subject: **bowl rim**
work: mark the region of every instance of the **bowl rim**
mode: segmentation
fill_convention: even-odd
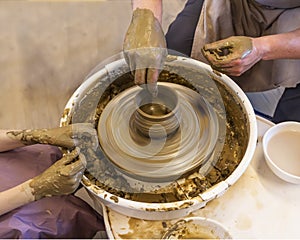
[[[171,225],[171,227],[175,225],[179,222],[181,221],[185,221],[187,223],[193,223],[197,225],[199,225],[203,227],[208,228],[211,230],[216,230],[216,233],[214,233],[216,236],[221,238],[226,237],[226,239],[232,239],[233,237],[229,230],[227,226],[226,226],[222,223],[214,219],[201,216],[188,216],[182,218],[176,219],[176,222]],[[162,238],[165,239],[169,239],[167,238]]]
[[[262,140],[262,144],[264,156],[265,160],[272,171],[275,175],[284,180],[288,182],[295,183],[299,183],[300,185],[300,176],[290,173],[284,170],[277,165],[271,158],[268,152],[268,143],[269,143],[271,138],[272,138],[281,132],[289,131],[294,132],[296,131],[296,128],[298,128],[300,134],[300,123],[295,121],[286,121],[274,125],[267,130],[264,134]]]

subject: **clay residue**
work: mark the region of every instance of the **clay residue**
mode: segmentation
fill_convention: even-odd
[[[123,239],[161,239],[163,235],[171,225],[170,221],[147,221],[139,219],[133,218],[129,218],[128,222],[129,226],[130,232],[129,232],[125,234],[119,234],[119,236]]]
[[[211,76],[214,80],[222,97],[227,116],[222,116],[217,105],[213,106],[220,118],[226,118],[226,132],[225,141],[216,163],[205,176],[200,177],[193,174],[200,169],[195,169],[185,175],[180,179],[169,186],[165,186],[157,190],[150,193],[144,192],[135,192],[127,182],[122,175],[117,172],[115,166],[108,160],[100,147],[92,154],[90,154],[91,158],[87,159],[88,163],[87,170],[84,175],[95,185],[108,192],[120,197],[136,201],[149,202],[153,203],[172,202],[194,198],[203,192],[230,176],[242,160],[246,150],[249,138],[249,124],[245,110],[235,95],[219,80],[213,76]],[[81,101],[75,108],[76,122],[93,122],[96,128],[100,117],[103,110],[109,101],[122,91],[134,85],[133,76],[129,73],[125,73],[110,84],[102,83],[89,91]],[[165,69],[160,75],[159,81],[177,83],[188,87],[196,91],[196,87],[182,77]],[[197,87],[205,99],[213,98],[215,93],[206,87],[205,78],[201,85]],[[191,70],[185,75],[197,76],[201,79],[201,73]],[[90,102],[98,98],[99,100],[96,110],[92,109]],[[68,124],[72,123],[72,117]]]

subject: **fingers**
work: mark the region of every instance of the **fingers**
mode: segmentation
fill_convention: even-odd
[[[207,51],[203,49],[202,48],[202,53],[204,57],[208,60],[208,62],[216,67],[228,67],[233,65],[232,61],[236,60],[239,58],[236,54],[232,53],[229,51],[225,54],[223,50],[217,49]]]
[[[71,168],[70,173],[72,175],[73,175],[79,172],[83,172],[85,170],[87,163],[85,156],[83,154],[79,154],[79,156],[77,160],[68,166]]]
[[[70,177],[75,175],[79,173],[82,175],[86,167],[86,160],[84,156],[85,155],[80,154],[79,155],[78,159],[77,159],[73,162],[69,164],[62,167],[59,171],[62,176],[65,176]]]
[[[71,137],[71,138],[74,142],[75,146],[79,146],[81,148],[87,148],[85,147],[91,148],[95,150],[98,146],[98,137],[97,132],[94,125],[90,123],[75,123],[71,125],[72,127],[71,132],[72,130]]]
[[[221,40],[214,42],[205,44],[205,46],[203,47],[205,51],[217,51],[223,48],[227,48],[231,46],[231,44],[229,40],[227,39],[223,39],[225,40]]]
[[[159,76],[160,71],[159,69],[149,68],[147,72],[147,85],[148,91],[153,95],[151,96],[156,97],[158,93],[157,85],[157,81]]]
[[[154,97],[157,96],[157,81],[159,76],[160,70],[158,69],[151,68],[147,69],[139,69],[135,70],[135,84],[139,85],[143,85],[145,84],[148,90]]]
[[[61,160],[61,164],[66,165],[71,163],[76,158],[79,156],[80,150],[77,146],[76,148],[69,153],[65,154],[63,158]]]
[[[61,179],[61,175],[64,178],[59,181],[60,183],[60,190],[61,194],[67,194],[71,193],[75,191],[79,185],[85,170],[86,166],[86,160],[84,156],[85,155],[79,154],[78,158],[73,162],[67,165],[65,165],[61,168],[59,169],[58,173]]]
[[[211,43],[206,44],[202,49],[202,52],[204,56],[210,63],[216,67],[227,67],[231,66],[233,60],[242,59],[249,55],[251,53],[252,47],[252,40],[247,37],[243,37],[235,36],[229,38]]]
[[[202,49],[202,52],[204,56],[208,58],[212,61],[219,61],[226,60],[231,51],[230,49],[232,48],[231,44],[227,41],[220,40],[220,41],[215,42],[206,44]]]
[[[78,173],[72,176],[72,178],[70,178],[66,181],[65,182],[66,186],[64,188],[64,192],[63,190],[62,194],[70,194],[74,192],[78,187],[82,178],[83,174],[82,172],[78,172]]]
[[[134,81],[136,85],[141,85],[146,84],[149,91],[155,96],[157,93],[157,88],[156,83],[158,79],[161,69],[163,69],[164,62],[168,52],[166,48],[156,47],[138,47],[140,48],[132,49],[129,51],[124,51],[125,60],[126,60],[129,66],[130,70],[134,75]]]
[[[239,59],[232,62],[232,63],[227,65],[223,65],[219,67],[212,65],[212,68],[224,74],[231,76],[241,76],[241,75],[252,67],[252,65],[250,64],[245,63],[243,60]]]
[[[135,84],[139,85],[146,84],[146,69],[136,69],[135,72],[135,80],[134,78]]]

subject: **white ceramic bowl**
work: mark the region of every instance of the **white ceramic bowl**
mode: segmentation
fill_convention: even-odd
[[[263,148],[265,159],[267,164],[274,173],[280,178],[286,181],[291,183],[300,184],[300,122],[294,122],[290,121],[288,122],[283,122],[276,125],[267,130],[263,137]]]
[[[205,218],[201,217],[188,217],[181,219],[174,224],[169,229],[164,235],[162,239],[232,239],[232,237],[228,230],[224,225],[219,222],[212,219]]]

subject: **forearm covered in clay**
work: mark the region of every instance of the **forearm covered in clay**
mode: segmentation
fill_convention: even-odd
[[[136,10],[137,8],[144,9],[148,9],[152,11],[154,15],[158,20],[161,24],[162,20],[162,0],[132,0],[132,6],[133,10]]]
[[[91,123],[79,123],[73,124],[67,126],[47,129],[29,129],[14,131],[2,131],[0,138],[0,151],[4,151],[12,149],[14,145],[15,147],[36,144],[46,144],[73,149],[75,146],[96,148],[98,144],[97,133],[94,127]]]
[[[22,143],[23,142],[17,139],[14,139],[8,136],[7,134],[8,130],[0,130],[0,152],[9,151],[7,150],[12,150],[12,149],[24,146],[26,146]]]

